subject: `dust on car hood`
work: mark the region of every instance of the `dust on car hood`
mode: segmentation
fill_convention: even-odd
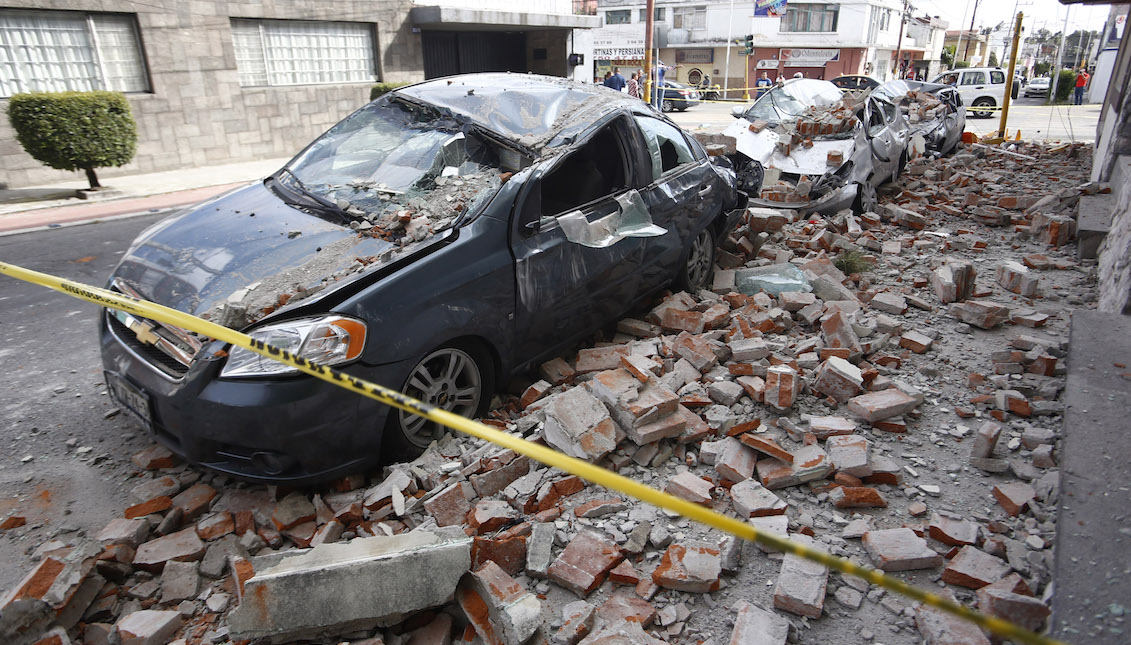
[[[141,234],[113,274],[147,299],[237,329],[289,303],[293,304],[322,290],[328,284],[377,266],[391,258],[397,245],[377,237],[369,236],[284,203],[260,182],[238,189],[161,222]]]

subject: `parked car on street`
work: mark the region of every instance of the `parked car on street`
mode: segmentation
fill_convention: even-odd
[[[1038,96],[1047,97],[1050,91],[1051,81],[1050,77],[1036,77],[1030,81],[1024,90],[1024,96],[1029,97]]]
[[[930,82],[937,84],[946,84],[955,86],[972,116],[983,118],[987,118],[997,114],[996,108],[1003,105],[1006,91],[1010,91],[1013,99],[1018,97],[1020,83],[1015,81],[1012,85],[1006,82],[1006,71],[998,67],[984,67],[982,68],[964,68],[942,73]]]
[[[907,161],[908,124],[902,112],[889,100],[873,92],[866,96],[851,90],[843,90],[829,81],[810,79],[792,79],[774,87],[750,106],[736,106],[731,113],[738,121],[727,128],[725,134],[735,137],[737,152],[733,159],[740,189],[751,195],[750,205],[791,209],[830,215],[848,207],[860,212],[875,210],[878,185],[901,173]]]
[[[536,366],[666,287],[694,290],[708,285],[717,245],[740,215],[744,202],[725,159],[713,163],[700,144],[647,104],[606,88],[535,75],[477,74],[428,81],[391,91],[338,123],[272,176],[165,219],[139,235],[110,277],[110,288],[210,319],[306,359],[404,392],[434,406],[472,417],[483,413],[495,389],[514,373]],[[248,480],[299,483],[325,480],[371,467],[381,458],[412,456],[444,433],[442,427],[302,374],[266,358],[162,323],[107,310],[101,321],[101,346],[106,379],[112,395],[164,444],[190,461]]]
[[[700,95],[697,88],[670,81],[664,81],[661,98],[662,99],[661,108],[663,112],[670,112],[674,110],[684,111],[693,106],[700,104]]]

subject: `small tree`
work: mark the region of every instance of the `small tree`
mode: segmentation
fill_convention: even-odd
[[[372,85],[370,92],[370,101],[374,100],[385,94],[398,88],[410,84],[406,82],[385,82]]]
[[[991,67],[998,67],[999,63],[998,57],[996,51],[991,51],[989,55],[988,66]]]
[[[1051,102],[1062,103],[1068,102],[1074,90],[1076,78],[1076,71],[1069,69],[1061,69],[1059,75],[1055,96],[1051,98]]]
[[[102,167],[121,166],[129,162],[136,152],[137,132],[129,104],[122,93],[104,91],[51,93],[39,92],[13,95],[9,101],[8,116],[19,142],[32,157],[50,167],[63,170],[84,170],[92,189],[101,187],[94,169]]]

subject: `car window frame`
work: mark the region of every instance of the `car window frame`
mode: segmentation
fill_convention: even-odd
[[[694,165],[704,159],[706,155],[704,150],[702,158],[697,153],[696,147],[691,144],[686,133],[671,121],[646,113],[633,111],[631,115],[631,123],[644,144],[647,152],[645,156],[649,167],[645,169],[645,177],[649,179],[648,185],[654,184],[686,171],[686,167]],[[679,164],[667,171],[661,170],[659,174],[655,174],[654,160],[651,154],[648,135],[640,124],[642,119],[651,119],[672,128],[677,132],[691,156],[691,160]]]
[[[995,85],[1001,85],[1005,84],[1005,73],[999,70],[990,70],[989,73],[990,84]],[[995,76],[998,80],[995,80]]]
[[[968,70],[963,71],[959,79],[959,87],[963,87],[979,85],[986,85],[986,72],[981,70]],[[966,82],[967,77],[974,78],[979,78],[982,80]]]
[[[636,189],[637,170],[630,139],[631,135],[626,129],[634,126],[627,113],[618,111],[601,120],[579,138],[570,152],[542,162],[535,167],[518,198],[514,212],[514,226],[517,231],[526,231],[534,222],[543,222],[536,229],[537,234],[559,228],[558,220],[562,215],[579,211],[589,214],[599,204]],[[611,128],[621,149],[625,175],[625,186],[616,191],[553,215],[542,215],[541,182],[545,177],[561,167],[569,156],[576,153],[606,128]]]

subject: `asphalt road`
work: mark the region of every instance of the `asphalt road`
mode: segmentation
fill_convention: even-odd
[[[151,443],[122,413],[106,418],[114,409],[103,384],[97,334],[99,307],[38,286],[0,275],[0,446],[0,520],[10,514],[26,516],[27,526],[0,532],[0,591],[8,589],[31,569],[30,552],[49,537],[80,532],[93,536],[126,506],[126,493],[132,487],[130,457]],[[0,237],[0,261],[100,286],[134,237],[163,214],[148,214],[134,218]]]
[[[1023,96],[1012,102],[1007,127],[1011,134],[1020,128],[1022,138],[1027,140],[1091,142],[1095,140],[1096,129],[1102,105],[1094,104],[1079,106],[1046,106],[1042,98],[1024,98]],[[684,112],[673,112],[668,115],[680,126],[689,129],[702,125],[724,126],[734,122],[729,110],[737,103],[704,103],[690,108]],[[981,136],[997,130],[999,126],[999,116],[986,119],[967,118],[966,130]]]

